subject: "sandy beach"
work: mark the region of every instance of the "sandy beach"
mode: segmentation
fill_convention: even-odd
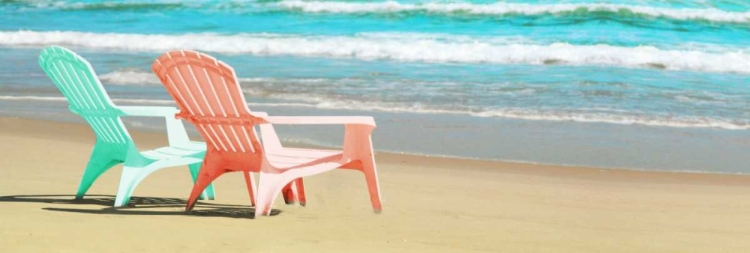
[[[111,207],[120,175],[120,167],[116,167],[100,177],[83,201],[74,201],[73,197],[94,140],[94,134],[84,125],[5,117],[0,119],[0,154],[3,165],[0,187],[0,252],[554,252],[749,252],[750,245],[750,176],[653,172],[537,165],[413,156],[382,153],[377,154],[384,205],[383,214],[371,213],[364,180],[358,172],[339,170],[306,179],[308,207],[288,206],[277,200],[278,215],[254,219],[241,174],[231,174],[216,181],[217,201],[200,201],[193,214],[182,211],[192,183],[187,168],[168,168],[152,174],[136,189],[131,207],[115,209]],[[167,143],[164,134],[133,132],[140,149],[154,148]]]

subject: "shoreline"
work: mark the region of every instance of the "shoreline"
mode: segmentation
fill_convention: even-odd
[[[488,159],[419,154],[401,153],[378,151],[377,146],[377,140],[375,140],[376,162],[384,159],[386,163],[395,163],[400,160],[418,161],[416,165],[426,165],[453,168],[458,164],[470,165],[475,168],[485,169],[498,167],[504,168],[507,173],[507,168],[517,168],[514,172],[528,172],[534,174],[551,173],[555,171],[563,171],[568,175],[584,174],[591,175],[599,173],[608,173],[627,176],[633,176],[639,174],[646,174],[661,178],[669,178],[673,176],[678,176],[682,179],[701,177],[715,177],[719,178],[732,177],[742,177],[750,179],[750,174],[744,173],[715,172],[705,171],[678,171],[607,167],[551,164],[525,161],[512,161]],[[89,138],[93,148],[94,136],[88,125],[84,124],[46,120],[32,119],[17,117],[0,116],[0,134],[6,134],[10,130],[24,135],[28,134],[28,130],[18,130],[22,126],[39,126],[50,125],[61,126],[67,129],[75,129],[75,135],[69,136],[62,139],[81,141],[82,138]],[[135,139],[142,139],[159,138],[166,141],[166,131],[157,130],[149,131],[137,130],[133,131],[133,126],[127,129]],[[282,142],[283,146],[310,148],[337,149],[336,147],[322,146],[296,142],[292,143]],[[142,143],[154,147],[166,145],[166,142],[142,141],[136,141],[136,144]],[[58,135],[35,131],[37,135],[53,139],[60,139]],[[199,137],[191,133],[190,138],[195,141],[201,141]],[[88,137],[84,137],[86,131],[88,131]],[[144,147],[138,146],[143,151]]]
[[[407,112],[400,113],[373,111],[359,111],[355,109],[326,109],[289,106],[267,106],[251,97],[253,111],[262,111],[274,115],[327,115],[331,116],[366,115],[376,118],[380,125],[373,135],[376,148],[383,151],[424,156],[486,160],[547,165],[650,171],[654,170],[699,173],[750,174],[745,165],[750,161],[743,150],[750,149],[750,131],[707,128],[653,127],[635,124],[630,125],[568,121],[527,120],[463,115],[422,114]],[[0,100],[0,107],[8,108],[0,117],[16,117],[69,122],[80,122],[79,118],[68,111],[64,101],[30,103],[22,100]],[[339,130],[324,126],[320,132],[313,127],[315,134],[310,136],[306,127],[278,126],[280,130],[288,131],[282,134],[283,139],[296,145],[307,144],[333,148],[341,143]],[[148,98],[168,102],[163,86],[142,86],[112,85],[107,88],[114,90],[112,99],[120,102],[149,94]],[[158,120],[137,117],[124,119],[125,123],[135,130],[160,132],[164,125]],[[41,76],[38,85],[59,96],[58,92],[45,76]],[[137,103],[119,103],[123,105],[145,105],[149,102]]]

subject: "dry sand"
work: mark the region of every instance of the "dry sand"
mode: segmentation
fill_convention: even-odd
[[[135,207],[111,209],[120,175],[120,166],[111,170],[98,179],[83,202],[72,200],[94,141],[93,133],[83,125],[10,118],[0,118],[0,229],[0,252],[553,252],[750,252],[750,176],[626,171],[424,157],[379,153],[377,158],[384,201],[384,213],[372,214],[363,176],[355,171],[341,170],[307,178],[308,207],[288,206],[277,200],[275,208],[281,211],[277,216],[250,219],[252,211],[241,174],[228,174],[216,181],[217,201],[200,201],[196,212],[189,214],[182,211],[191,186],[189,173],[186,167],[168,168],[154,173],[141,183],[134,194]],[[140,149],[154,148],[167,142],[164,135],[150,133],[132,133]]]

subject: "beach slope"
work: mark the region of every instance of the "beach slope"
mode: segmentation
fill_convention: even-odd
[[[750,176],[653,172],[553,166],[424,157],[381,153],[377,155],[384,205],[383,214],[372,214],[363,176],[355,171],[341,170],[306,178],[308,207],[288,206],[276,201],[277,216],[250,219],[252,211],[241,174],[229,174],[216,181],[217,201],[200,201],[191,214],[184,213],[184,203],[192,186],[187,168],[169,168],[156,172],[142,182],[134,194],[133,207],[111,209],[121,171],[119,166],[104,174],[93,186],[83,201],[72,201],[94,141],[93,133],[84,125],[0,117],[0,252],[553,252],[750,252]],[[167,142],[163,134],[135,132],[133,136],[141,149],[155,148]],[[374,140],[376,148],[379,137],[376,132]]]

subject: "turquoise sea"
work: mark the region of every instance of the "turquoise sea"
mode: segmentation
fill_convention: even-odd
[[[60,45],[73,49],[91,62],[116,104],[174,105],[149,68],[155,57],[168,50],[191,49],[211,54],[235,67],[251,109],[275,115],[374,115],[379,126],[374,135],[376,150],[444,156],[633,169],[730,173],[750,173],[750,0],[538,1],[303,1],[295,0],[219,1],[0,1],[0,115],[79,122],[67,109],[65,100],[37,65],[38,54],[45,45]],[[341,143],[341,127],[280,127],[281,136],[286,142],[331,146]],[[161,121],[136,117],[125,122],[135,128],[160,130]]]

